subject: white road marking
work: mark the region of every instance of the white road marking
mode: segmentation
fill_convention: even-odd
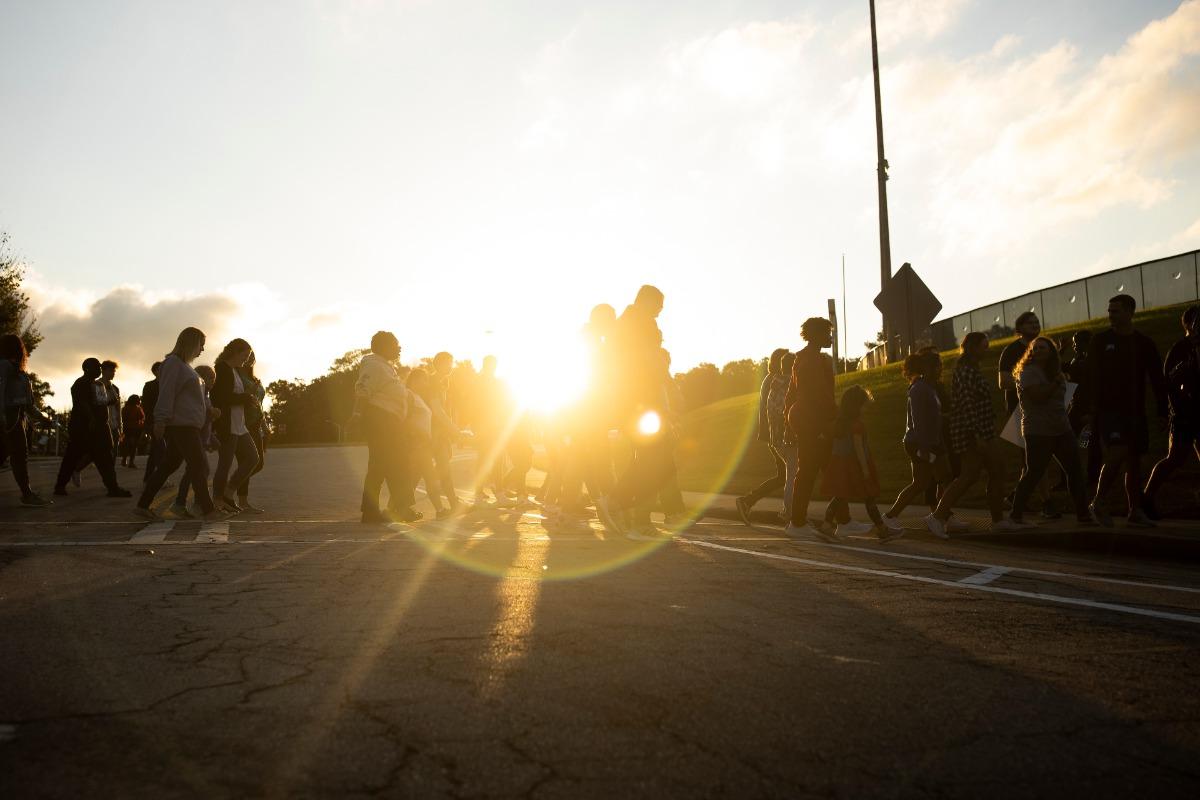
[[[955,588],[1030,599],[1180,622],[1200,624],[1200,617],[1156,610],[1054,595],[1010,589],[986,585],[979,585],[843,564],[825,562],[778,554],[733,547],[704,541],[679,538],[678,541],[696,546],[736,553],[761,558],[791,562],[819,568],[844,571]]]
[[[959,560],[935,556],[930,556],[899,552],[875,548],[859,547],[819,542],[798,541],[785,537],[778,540],[795,544],[865,553],[895,558],[933,562],[951,566],[973,567],[983,569],[1000,568],[1014,573],[1122,585],[1190,593],[1200,593],[1200,587],[1190,587],[1103,577],[1074,573],[1070,573]]]
[[[202,522],[200,528],[199,532],[195,538],[193,543],[201,544],[218,543],[228,543],[229,539],[229,523],[225,521],[217,522]]]
[[[960,580],[958,583],[976,585],[985,585],[990,583],[1000,577],[1011,572],[1010,568],[997,566],[986,569]]]
[[[129,543],[137,544],[152,543],[160,543],[164,541],[166,534],[170,532],[175,526],[175,521],[160,521],[150,523],[138,531],[129,539]]]

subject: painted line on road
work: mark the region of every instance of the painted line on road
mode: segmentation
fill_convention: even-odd
[[[198,544],[221,544],[229,542],[229,523],[225,521],[215,521],[213,522],[203,522],[197,535],[193,541]]]
[[[165,537],[175,526],[175,522],[171,521],[159,521],[150,523],[135,533],[128,541],[133,544],[152,543],[160,543],[164,541]]]
[[[1200,617],[1137,607],[1005,588],[988,585],[979,585],[843,564],[825,562],[797,557],[733,547],[705,541],[678,538],[680,542],[702,547],[772,560],[778,560],[815,567],[870,575],[954,588],[1029,599],[1179,622],[1200,624]]]
[[[963,584],[980,585],[986,585],[1000,577],[1012,571],[1006,567],[991,567],[960,580],[959,583]]]
[[[1004,569],[1013,573],[1084,581],[1200,594],[1200,587],[1191,587],[1142,581],[1137,581],[1080,574],[959,560],[942,557],[913,554],[873,548],[818,542],[799,541],[785,537],[779,540],[793,544],[865,553],[893,558],[933,562],[950,566],[971,567],[985,570],[995,568]]]

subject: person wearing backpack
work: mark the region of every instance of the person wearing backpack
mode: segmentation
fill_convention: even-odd
[[[1182,315],[1182,324],[1186,335],[1172,345],[1165,358],[1163,370],[1166,379],[1169,408],[1168,426],[1169,434],[1168,453],[1153,468],[1144,490],[1143,511],[1153,521],[1160,517],[1156,504],[1157,493],[1177,468],[1187,460],[1193,451],[1200,457],[1200,306],[1194,305],[1187,308]]]

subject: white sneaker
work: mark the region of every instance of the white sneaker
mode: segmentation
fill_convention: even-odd
[[[847,535],[857,535],[867,533],[873,530],[873,525],[861,522],[851,521],[837,526],[835,533],[836,538],[841,538]]]
[[[970,528],[969,524],[967,522],[952,517],[950,520],[945,523],[945,528],[948,533],[964,533],[969,532]]]
[[[607,497],[601,497],[596,500],[595,505],[598,517],[605,528],[614,533],[628,533],[627,529],[621,522],[611,508]]]
[[[789,523],[783,532],[791,538],[803,539],[823,538],[820,532],[810,524],[799,526]]]
[[[924,523],[930,532],[938,538],[943,539],[950,539],[949,535],[946,531],[944,522],[932,514],[924,518]]]
[[[891,517],[884,515],[882,518],[884,527],[893,532],[899,532],[904,530],[904,528],[896,518]]]
[[[993,521],[990,529],[994,532],[1014,532],[1022,530],[1022,526],[1018,524],[1008,517],[997,521]]]

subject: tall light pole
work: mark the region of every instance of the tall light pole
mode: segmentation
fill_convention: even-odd
[[[875,0],[869,0],[870,12],[871,41],[877,142],[877,171],[879,218],[880,248],[881,292],[886,287],[892,276],[892,271],[886,188],[888,163],[885,157],[884,146],[880,83],[880,75],[876,26]],[[893,350],[889,320],[884,316],[882,325],[885,345],[885,352],[890,360]]]

